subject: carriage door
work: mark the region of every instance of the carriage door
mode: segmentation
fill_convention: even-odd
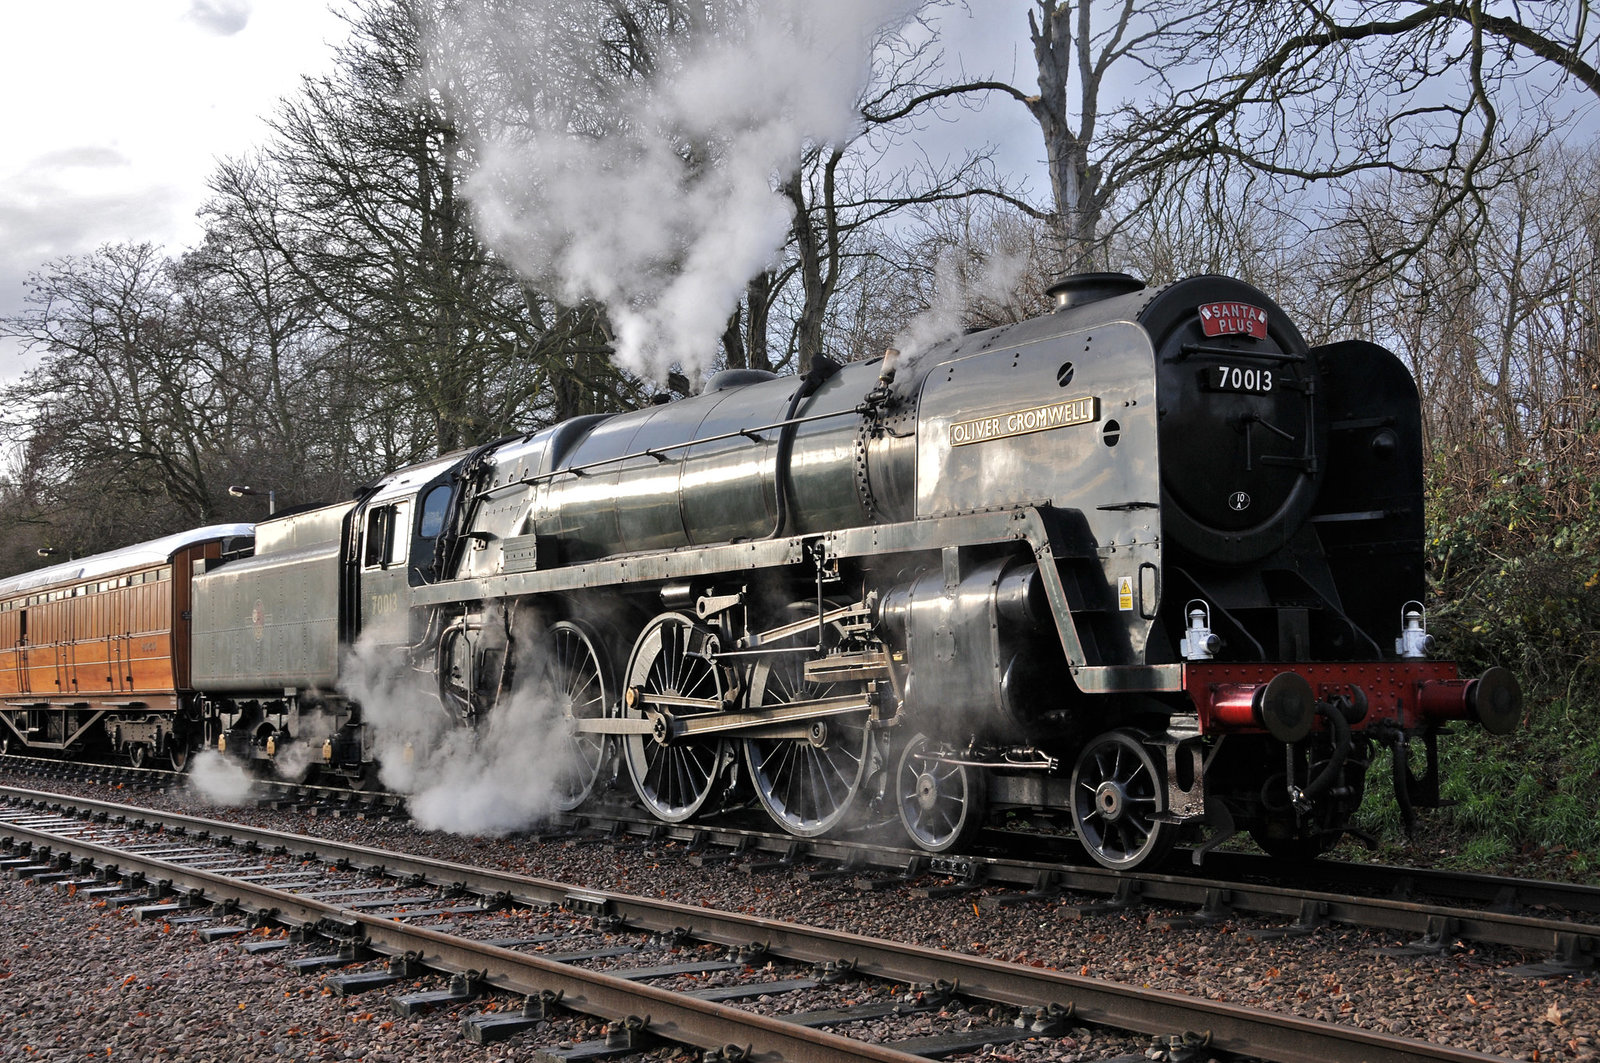
[[[110,677],[111,689],[121,692],[130,689],[129,645],[130,641],[128,615],[129,594],[118,586],[118,579],[100,584],[104,626],[107,634]]]
[[[18,610],[19,616],[19,631],[15,649],[16,675],[18,693],[30,693],[31,689],[27,658],[28,654],[28,609],[22,608]]]
[[[65,591],[61,597],[61,637],[56,644],[56,687],[63,693],[78,693],[78,684],[77,644],[78,640],[78,607],[83,604],[76,599],[73,591]]]

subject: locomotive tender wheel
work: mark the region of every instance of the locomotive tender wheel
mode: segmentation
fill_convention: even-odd
[[[987,808],[987,781],[981,769],[940,762],[933,758],[932,741],[920,732],[909,739],[900,756],[896,772],[896,801],[902,825],[914,843],[921,849],[932,852],[942,852],[963,846],[974,837],[983,824]]]
[[[1096,862],[1113,870],[1130,870],[1160,859],[1170,850],[1177,837],[1177,826],[1153,818],[1163,810],[1165,786],[1161,771],[1135,733],[1115,729],[1094,737],[1082,750],[1074,770],[1070,788],[1073,820],[1083,847]]]
[[[643,719],[651,710],[650,695],[701,699],[721,705],[725,696],[723,670],[707,655],[717,648],[716,634],[686,615],[666,612],[650,622],[636,641],[628,667],[625,689],[636,696],[624,699],[624,715]],[[661,745],[652,735],[626,735],[622,744],[628,770],[640,800],[651,813],[665,822],[680,822],[693,816],[706,804],[729,750],[724,739],[683,740]],[[673,715],[682,715],[693,710],[674,705]]]
[[[143,769],[150,759],[150,748],[148,744],[139,742],[129,744],[128,757],[130,765],[136,769]]]
[[[170,770],[181,773],[188,767],[190,756],[190,751],[188,746],[184,741],[169,735],[166,743],[165,756],[166,763]]]
[[[870,751],[866,712],[814,721],[811,738],[752,738],[742,740],[744,761],[759,800],[772,819],[791,834],[803,837],[821,836],[844,821],[862,788]],[[844,695],[865,688],[862,682],[842,682],[808,686],[804,677],[805,654],[782,652],[762,658],[751,671],[749,705],[753,708],[778,706],[798,701]],[[790,620],[817,615],[814,601],[791,604],[787,614]],[[780,650],[806,644],[817,636],[814,627],[783,641]],[[837,626],[828,625],[823,640],[830,644],[837,642]]]
[[[584,625],[562,620],[552,626],[548,637],[550,654],[548,677],[553,694],[566,720],[571,721],[604,717],[613,700],[611,673],[596,637]],[[565,741],[566,755],[558,767],[555,783],[555,804],[560,811],[572,811],[584,803],[592,794],[611,752],[606,736],[569,730]]]

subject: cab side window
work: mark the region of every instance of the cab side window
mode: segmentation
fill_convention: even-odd
[[[392,505],[369,510],[367,517],[363,563],[363,567],[375,567],[384,564],[391,540],[394,511]]]
[[[389,505],[368,510],[363,549],[363,568],[387,567],[405,561],[408,547],[410,502],[401,502]]]
[[[450,485],[440,484],[431,489],[423,499],[418,534],[421,538],[431,540],[436,538],[443,529],[443,524],[451,495]]]

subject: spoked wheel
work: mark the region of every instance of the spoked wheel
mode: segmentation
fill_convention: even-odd
[[[898,809],[902,825],[914,843],[926,851],[941,852],[963,845],[974,837],[982,825],[987,808],[987,785],[982,769],[937,761],[934,743],[924,734],[915,734],[906,744],[899,759],[895,777]]]
[[[573,725],[578,720],[603,718],[614,700],[611,673],[598,638],[585,626],[575,622],[561,621],[552,626],[548,635],[550,652],[548,678],[554,695],[568,725],[565,743],[565,755],[558,764],[554,783],[556,807],[562,811],[573,811],[591,796],[612,751],[605,735],[578,732]]]
[[[674,717],[721,711],[725,696],[723,669],[710,657],[719,649],[716,634],[683,614],[665,613],[651,621],[638,638],[628,665],[624,715],[643,719],[668,710]],[[627,735],[622,744],[629,773],[640,800],[651,813],[665,822],[680,822],[696,814],[710,797],[716,777],[727,758],[727,742],[721,739],[676,740],[664,745],[652,735]]]
[[[867,709],[812,721],[805,737],[751,738],[741,741],[745,763],[759,800],[773,820],[789,833],[803,837],[817,837],[840,825],[849,814],[866,776],[870,749]],[[855,681],[808,685],[804,675],[805,653],[781,652],[763,657],[751,672],[749,704],[753,709],[865,693],[865,682]],[[775,645],[780,651],[816,642],[817,631],[815,625]],[[805,601],[788,607],[789,620],[816,616],[817,604]],[[838,641],[837,627],[829,624],[823,633],[824,649]]]
[[[1114,870],[1129,870],[1160,859],[1170,850],[1177,837],[1177,826],[1154,818],[1165,809],[1165,785],[1162,770],[1134,734],[1116,729],[1094,737],[1080,754],[1071,781],[1073,820],[1084,848],[1097,863]]]

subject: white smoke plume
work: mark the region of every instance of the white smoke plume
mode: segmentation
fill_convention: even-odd
[[[247,765],[212,749],[204,749],[197,753],[191,765],[189,786],[204,798],[214,804],[231,807],[243,806],[252,803],[254,779]]]
[[[474,728],[462,725],[446,711],[433,689],[433,674],[411,669],[401,649],[364,635],[343,666],[346,689],[359,703],[380,768],[380,781],[391,790],[408,795],[410,815],[420,826],[463,834],[504,834],[536,824],[556,808],[556,794],[567,753],[564,708],[539,675],[540,631],[518,631],[517,673],[525,677]],[[493,641],[503,627],[501,617],[491,615],[481,635]]]
[[[313,769],[323,763],[322,738],[336,732],[340,722],[334,714],[302,708],[295,734],[302,740],[280,743],[270,763],[271,771],[281,779],[296,783],[305,781],[311,774]]]
[[[1025,252],[998,251],[973,262],[970,256],[955,249],[940,254],[936,262],[929,306],[909,320],[895,336],[893,346],[900,351],[900,368],[908,367],[931,346],[960,335],[965,325],[965,314],[971,306],[984,302],[1006,304],[1028,266],[1028,258]]]
[[[479,131],[478,170],[467,186],[480,233],[524,275],[546,285],[566,301],[601,300],[616,327],[616,360],[630,371],[663,380],[674,363],[694,377],[714,358],[718,339],[748,280],[770,264],[783,246],[794,208],[779,188],[811,147],[845,142],[859,132],[858,98],[869,83],[874,42],[884,30],[904,24],[919,5],[912,0],[706,0],[672,34],[643,32],[649,68],[622,77],[606,65],[619,52],[612,4],[565,0],[541,5],[470,4],[437,35],[438,85]]]

